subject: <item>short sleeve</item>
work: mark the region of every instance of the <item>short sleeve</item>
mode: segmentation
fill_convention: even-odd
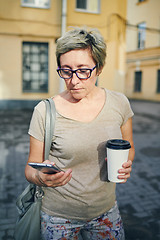
[[[28,134],[31,136],[32,136],[38,140],[43,142],[44,140],[45,124],[45,104],[42,100],[34,109],[30,123]]]
[[[122,125],[124,125],[127,121],[129,118],[133,117],[134,114],[131,107],[130,103],[128,99],[125,95],[123,95],[122,106],[123,106],[122,110],[123,114],[123,121]]]

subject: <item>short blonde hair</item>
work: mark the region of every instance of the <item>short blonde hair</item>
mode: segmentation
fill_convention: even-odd
[[[106,44],[102,36],[97,29],[95,29],[88,31],[86,29],[77,27],[65,33],[65,35],[61,37],[57,40],[56,52],[57,64],[59,68],[60,66],[60,56],[63,54],[76,49],[90,49],[92,57],[94,61],[97,66],[97,72],[101,71],[105,63],[106,55]]]

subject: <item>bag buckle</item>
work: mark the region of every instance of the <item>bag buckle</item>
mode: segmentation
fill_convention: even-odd
[[[35,193],[35,198],[40,199],[42,199],[44,195],[44,191],[40,188],[37,186],[37,189]]]

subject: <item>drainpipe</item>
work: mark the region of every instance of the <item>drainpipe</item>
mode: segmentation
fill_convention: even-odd
[[[66,30],[66,22],[67,8],[67,0],[62,0],[62,13],[61,28],[61,36],[63,36],[65,34]],[[65,87],[64,80],[60,78],[59,85],[59,92],[61,92],[65,90]]]

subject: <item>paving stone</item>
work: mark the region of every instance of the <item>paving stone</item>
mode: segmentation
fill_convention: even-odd
[[[5,231],[0,231],[0,239],[2,240],[5,234]]]

